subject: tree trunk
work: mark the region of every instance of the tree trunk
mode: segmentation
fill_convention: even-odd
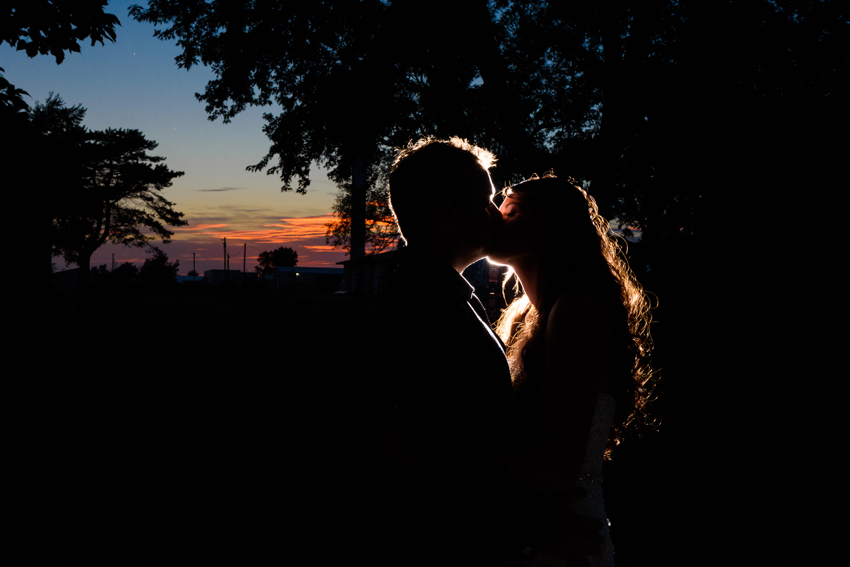
[[[91,258],[91,253],[84,252],[79,255],[78,262],[78,278],[77,301],[78,306],[83,308],[88,306],[89,285],[91,266],[90,262]]]
[[[494,117],[493,122],[500,138],[499,142],[507,151],[507,156],[500,156],[502,170],[496,174],[523,175],[524,168],[533,167],[539,158],[533,138],[526,129],[521,97],[516,87],[512,85],[507,61],[501,54],[495,28],[486,2],[478,1],[469,9],[470,33],[468,48],[472,51],[474,60],[482,80],[487,103]],[[504,179],[511,182],[516,179]]]
[[[366,238],[366,197],[367,191],[366,168],[365,164],[362,158],[358,157],[354,162],[352,174],[352,198],[350,248],[350,259],[357,259],[365,256]]]

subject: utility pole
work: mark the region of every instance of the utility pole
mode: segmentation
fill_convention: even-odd
[[[197,274],[196,269],[195,262],[195,252],[193,252],[193,273],[196,274]],[[193,281],[197,281],[196,280],[197,275],[193,276]]]
[[[247,247],[247,243],[243,243],[243,284],[246,283],[246,261]]]

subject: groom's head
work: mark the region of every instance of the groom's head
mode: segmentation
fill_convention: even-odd
[[[390,204],[406,243],[444,242],[446,246],[457,247],[482,258],[501,217],[491,200],[494,191],[488,170],[497,160],[492,153],[456,137],[445,140],[428,137],[411,143],[397,155],[389,178]]]

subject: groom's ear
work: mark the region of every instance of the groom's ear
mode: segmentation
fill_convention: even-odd
[[[469,216],[468,212],[469,208],[465,202],[449,195],[440,199],[436,204],[435,213],[433,216],[433,222],[437,225],[447,225],[452,226],[459,222],[463,222]]]

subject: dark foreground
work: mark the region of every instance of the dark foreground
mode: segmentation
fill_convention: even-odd
[[[380,553],[381,534],[370,531],[369,489],[374,455],[363,425],[368,419],[364,385],[381,373],[393,372],[382,363],[381,346],[368,340],[370,302],[337,296],[289,298],[235,295],[174,295],[96,296],[83,312],[67,298],[51,297],[10,302],[4,307],[4,326],[14,336],[4,344],[2,459],[4,469],[0,563],[7,567],[84,562],[88,565],[144,565],[225,563],[242,565],[276,563],[326,565]],[[619,566],[676,564],[700,545],[703,512],[720,493],[709,480],[723,473],[714,453],[693,443],[717,425],[699,416],[701,387],[669,380],[663,428],[646,439],[623,445],[615,461],[606,465],[605,492]],[[714,372],[687,365],[703,337],[670,332],[659,326],[655,339],[669,351],[665,365],[669,376],[686,375],[697,383]]]

